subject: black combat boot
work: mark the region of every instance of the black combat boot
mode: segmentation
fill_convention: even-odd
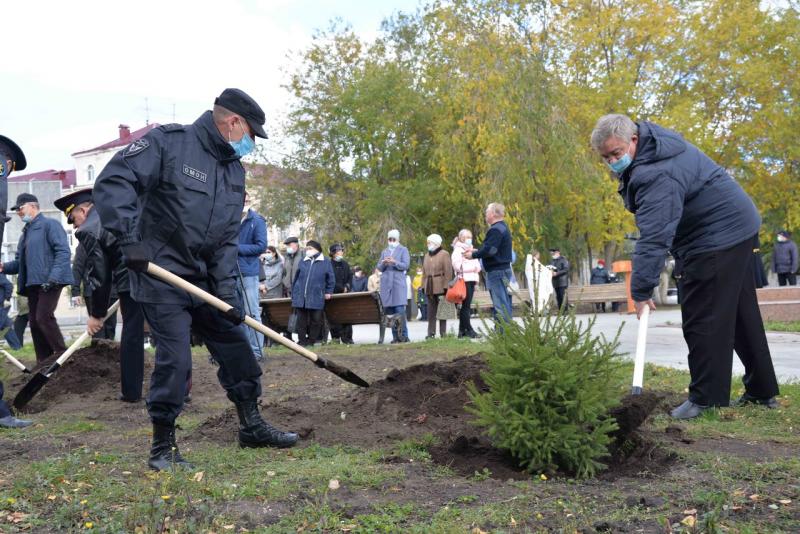
[[[298,440],[298,434],[290,432],[284,432],[276,429],[262,419],[256,400],[248,401],[237,402],[236,407],[240,422],[239,443],[241,447],[257,448],[270,446],[280,448],[292,447]]]
[[[188,462],[181,456],[176,443],[174,423],[170,424],[162,424],[153,422],[153,440],[148,464],[150,468],[157,471],[172,470],[177,468],[194,469],[194,466]]]

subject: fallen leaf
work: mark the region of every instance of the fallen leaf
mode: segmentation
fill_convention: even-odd
[[[697,514],[697,510],[695,509],[688,509],[681,512],[685,515],[695,515]]]
[[[229,525],[223,525],[222,529],[223,528],[225,530],[231,530],[235,528],[235,525],[231,524]]]
[[[193,480],[196,482],[201,482],[204,476],[204,472],[203,471],[199,471],[193,476]]]
[[[52,501],[56,500],[56,496],[54,495],[48,495],[47,498],[47,500],[51,500]]]
[[[693,515],[689,515],[684,518],[681,522],[683,524],[691,528],[693,528],[694,527],[696,523],[696,519]]]
[[[421,424],[425,423],[428,417],[427,414],[423,414],[425,413],[418,415],[415,420],[416,423]]]
[[[789,499],[780,499],[778,502],[781,504],[786,505],[791,504],[792,501]]]
[[[510,522],[510,526],[512,527],[516,527],[517,523],[515,519],[511,515]]]
[[[276,475],[276,472],[274,471],[267,471],[266,475],[271,477]]]
[[[778,505],[774,504],[769,504],[768,507],[769,508],[773,510],[777,510],[779,508]]]
[[[6,517],[7,521],[14,523],[19,523],[23,521],[23,520],[29,515],[22,512],[13,512]]]
[[[340,485],[339,481],[336,479],[331,479],[328,484],[328,488],[331,490],[335,490],[339,489]]]
[[[132,473],[133,472],[127,471],[122,471],[121,475],[131,475]]]
[[[476,527],[472,530],[472,534],[488,534],[487,532],[477,527]]]
[[[541,474],[540,475],[540,479],[544,481],[548,480],[548,477],[543,473]]]
[[[758,494],[753,494],[749,496],[749,499],[753,501],[757,501],[760,500],[760,495]]]

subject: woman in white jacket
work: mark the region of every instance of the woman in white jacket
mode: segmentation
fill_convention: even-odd
[[[461,305],[459,313],[459,330],[458,337],[478,338],[479,334],[472,329],[470,318],[471,304],[473,297],[475,288],[480,278],[481,265],[479,259],[468,259],[464,258],[464,253],[472,249],[472,233],[466,229],[462,229],[453,243],[453,250],[451,258],[453,269],[457,277],[464,279],[467,291],[465,299]]]
[[[535,310],[541,313],[547,310],[550,300],[554,292],[552,281],[552,271],[539,261],[540,255],[538,251],[534,250],[532,254],[528,254],[526,258],[526,266],[525,270],[531,302],[535,306]]]

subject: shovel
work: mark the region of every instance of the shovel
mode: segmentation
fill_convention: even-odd
[[[297,344],[255,320],[251,316],[246,316],[244,322],[248,326],[262,333],[274,341],[285,346],[300,355],[312,361],[319,367],[325,369],[346,381],[361,387],[370,387],[368,383],[353,372],[347,368],[325,359]],[[232,309],[231,305],[153,263],[148,263],[147,273],[195,296],[224,313]]]
[[[6,350],[0,349],[0,353],[1,353],[16,367],[23,373],[30,374],[31,370],[27,368],[24,364],[8,352]]]
[[[14,400],[13,405],[16,410],[20,410],[26,406],[35,395],[40,391],[53,375],[90,336],[87,330],[46,370],[37,372],[26,385],[19,391]],[[119,301],[116,301],[109,309],[103,321],[107,320],[111,316],[116,313],[119,306]]]
[[[642,393],[646,343],[649,314],[650,310],[649,305],[645,305],[642,311],[642,315],[639,321],[634,366],[633,380],[632,384],[631,395],[639,395]]]

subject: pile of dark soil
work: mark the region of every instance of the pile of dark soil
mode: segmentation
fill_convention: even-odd
[[[119,355],[119,344],[112,341],[94,340],[91,346],[76,351],[50,379],[45,386],[23,410],[27,413],[37,413],[44,410],[49,406],[68,396],[86,397],[100,389],[109,388],[118,389],[120,380]],[[11,380],[8,389],[16,394],[30,379],[31,375],[20,375]],[[45,371],[58,358],[55,356],[36,368],[34,372]]]
[[[327,445],[347,445],[362,448],[386,447],[397,441],[429,434],[435,435],[440,444],[428,448],[433,460],[467,476],[486,469],[496,478],[528,478],[528,474],[521,470],[512,457],[505,452],[494,448],[478,427],[472,425],[473,416],[464,409],[469,400],[467,386],[472,381],[481,392],[487,388],[479,373],[487,369],[481,353],[448,362],[437,362],[390,371],[384,379],[374,382],[369,389],[359,389],[340,401],[324,400],[307,396],[298,397],[261,407],[264,418],[276,427],[298,432],[302,440]],[[635,438],[635,431],[662,400],[658,395],[648,393],[635,397],[627,397],[611,415],[617,419],[620,429],[616,438],[620,446],[613,449],[614,463],[621,463],[641,450],[652,446],[647,440]],[[207,419],[188,439],[208,440],[228,444],[234,441],[239,425],[234,408],[230,408],[221,414]]]

